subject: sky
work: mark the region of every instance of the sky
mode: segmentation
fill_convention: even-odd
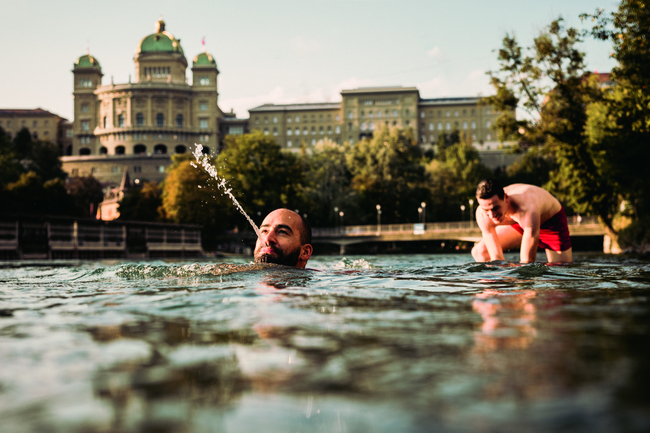
[[[340,102],[340,90],[372,86],[417,86],[422,98],[488,95],[492,93],[486,71],[498,69],[497,51],[506,33],[514,34],[523,46],[530,45],[534,37],[556,17],[564,17],[566,25],[584,28],[578,14],[602,8],[612,12],[618,4],[612,1],[576,0],[454,0],[185,0],[150,0],[98,2],[71,0],[0,0],[0,40],[4,41],[0,66],[0,108],[43,108],[72,121],[73,65],[77,58],[88,51],[101,63],[104,84],[127,82],[134,73],[133,55],[141,39],[154,32],[157,20],[162,16],[167,30],[180,40],[189,64],[187,75],[191,83],[191,60],[203,50],[202,41],[205,37],[205,49],[215,57],[220,74],[218,80],[219,105],[224,112],[232,110],[241,118],[248,118],[248,110],[265,103]],[[611,45],[587,39],[580,47],[586,54],[587,68],[601,72],[609,71],[615,64],[609,57]]]

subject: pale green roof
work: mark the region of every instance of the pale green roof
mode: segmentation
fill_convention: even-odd
[[[141,53],[166,52],[169,53],[184,53],[180,44],[180,40],[175,38],[171,33],[165,31],[165,21],[159,20],[156,27],[156,33],[147,36],[143,38],[137,48],[136,52]]]
[[[204,52],[199,54],[195,57],[193,61],[194,65],[202,66],[203,65],[215,65],[216,67],[216,62],[211,54],[207,53]]]
[[[75,67],[96,67],[101,68],[101,67],[98,61],[92,56],[88,54],[80,57],[78,59],[75,63]]]

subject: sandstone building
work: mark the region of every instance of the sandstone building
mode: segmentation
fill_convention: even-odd
[[[59,145],[60,152],[71,144],[72,130],[72,124],[64,118],[40,108],[34,109],[0,109],[0,126],[8,136],[12,140],[20,130],[24,128],[28,129],[34,140],[39,140],[48,141]]]

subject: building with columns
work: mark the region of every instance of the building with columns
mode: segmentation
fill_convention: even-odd
[[[234,115],[222,112],[218,105],[217,77],[219,73],[215,60],[211,54],[203,51],[194,57],[191,65],[192,83],[188,83],[186,76],[188,64],[179,39],[166,30],[162,19],[156,23],[156,32],[143,38],[137,46],[135,57],[135,79],[131,82],[102,84],[103,73],[99,61],[89,54],[81,56],[73,67],[74,89],[74,115],[72,143],[64,149],[63,168],[72,175],[91,175],[112,186],[118,185],[122,178],[124,168],[128,167],[134,181],[142,180],[157,181],[163,180],[166,167],[171,163],[170,155],[190,151],[193,143],[202,143],[206,153],[217,151],[222,138],[219,129],[219,122],[223,117],[233,121]]]

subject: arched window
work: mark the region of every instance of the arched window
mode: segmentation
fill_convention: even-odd
[[[287,135],[291,136],[293,132],[291,128],[288,128],[287,131]]]
[[[115,154],[118,155],[124,155],[125,153],[125,147],[120,145],[115,147]]]
[[[108,154],[108,151],[106,147],[102,146],[101,145],[99,152],[101,155],[105,155]]]
[[[106,129],[107,127],[107,118],[105,115],[103,118],[103,128]]]
[[[136,116],[136,125],[139,127],[144,126],[144,117],[142,113],[137,113]]]
[[[90,155],[91,153],[91,149],[89,148],[84,147],[79,150],[79,155]]]
[[[167,146],[163,144],[158,144],[154,146],[154,153],[157,154],[167,154]]]
[[[464,121],[463,124],[463,129],[466,130],[467,130],[468,126],[468,125],[467,121]]]
[[[180,154],[182,154],[186,152],[186,147],[183,145],[177,145],[175,148],[175,153]]]
[[[429,130],[432,131],[434,130],[434,123],[429,123]]]
[[[438,122],[438,125],[437,126],[438,130],[442,131],[443,129],[443,124],[442,122]]]
[[[182,128],[183,126],[183,116],[182,114],[178,114],[176,117],[176,125],[178,128]]]
[[[450,129],[451,131],[451,122],[446,122],[445,127],[445,129],[449,131]]]
[[[158,113],[156,116],[156,123],[158,127],[160,127],[164,126],[164,116],[162,113]]]
[[[209,155],[210,153],[210,148],[206,146],[203,146],[202,151],[203,154],[205,155]]]
[[[118,117],[118,127],[124,127],[124,116],[123,114],[119,114]]]
[[[142,144],[136,144],[133,149],[133,153],[137,155],[141,155],[146,154],[146,146]]]
[[[487,120],[489,121],[486,121],[486,128],[491,128],[491,121]]]

